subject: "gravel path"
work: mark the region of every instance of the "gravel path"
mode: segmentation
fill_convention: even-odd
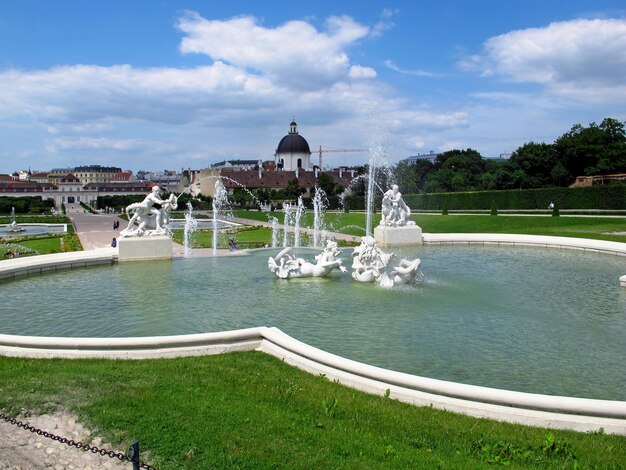
[[[0,425],[0,470],[29,470],[50,469],[59,470],[72,469],[91,470],[102,469],[111,470],[132,469],[132,463],[122,462],[116,458],[112,458],[84,451],[36,434],[1,420]],[[77,422],[75,417],[67,413],[57,412],[56,413],[30,417],[19,420],[55,435],[101,448],[125,453],[125,450],[113,449],[110,444],[103,443],[99,437],[94,437],[90,431]]]

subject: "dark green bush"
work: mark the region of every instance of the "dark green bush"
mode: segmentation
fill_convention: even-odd
[[[626,185],[601,185],[597,186],[574,188],[561,188],[560,187],[536,189],[469,192],[418,194],[411,194],[402,196],[408,206],[415,210],[431,210],[442,211],[446,201],[448,210],[491,210],[493,200],[497,202],[497,210],[529,210],[540,209],[547,210],[550,201],[559,201],[559,209],[587,209],[620,210],[626,209]],[[348,196],[346,200],[351,210],[365,210],[365,198],[361,196]],[[381,200],[377,200],[378,207]]]

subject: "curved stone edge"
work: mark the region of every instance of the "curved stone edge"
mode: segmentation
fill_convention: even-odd
[[[490,245],[503,246],[515,245],[536,247],[570,249],[574,249],[592,252],[603,253],[621,256],[626,256],[626,243],[581,238],[548,236],[513,234],[467,233],[423,233],[423,243],[430,244],[472,244],[488,246]]]
[[[111,264],[118,261],[118,248],[103,248],[94,250],[60,253],[16,258],[0,261],[0,279],[8,279],[51,271],[80,268],[93,265],[106,264]]]
[[[384,394],[388,389],[392,398],[419,405],[425,405],[469,415],[528,425],[589,432],[603,428],[605,432],[626,435],[626,402],[552,396],[494,389],[425,378],[379,368],[347,359],[319,350],[288,336],[276,328],[260,327],[234,331],[189,335],[129,338],[64,338],[0,335],[0,354],[7,356],[41,358],[93,358],[138,359],[216,354],[233,351],[259,350],[279,358],[305,371],[326,375],[348,386],[373,394]],[[453,243],[543,246],[580,249],[626,256],[626,244],[574,238],[495,234],[424,234],[424,243]],[[117,250],[112,248],[57,254],[7,260],[0,263],[0,279],[54,270],[117,262]]]
[[[385,369],[347,359],[318,349],[296,340],[276,328],[259,327],[233,331],[188,335],[130,338],[61,338],[0,335],[0,354],[7,356],[38,358],[89,358],[134,359],[163,358],[217,354],[226,352],[256,350],[269,354],[310,373],[323,374],[328,378],[368,393],[384,395],[389,389],[391,398],[418,405],[429,406],[468,415],[527,425],[582,431],[596,431],[602,428],[608,433],[626,435],[626,402],[553,396],[494,389],[421,377]]]

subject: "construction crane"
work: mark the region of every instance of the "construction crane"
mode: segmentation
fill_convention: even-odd
[[[369,149],[322,149],[322,147],[320,144],[319,149],[319,167],[321,171],[323,169],[322,164],[322,159],[323,153],[337,153],[358,152],[369,152]]]

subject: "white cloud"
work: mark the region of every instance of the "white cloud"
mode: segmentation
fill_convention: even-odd
[[[350,68],[349,76],[352,78],[374,78],[378,75],[375,70],[369,67],[359,66],[360,65],[355,65]]]
[[[186,34],[181,42],[181,51],[207,54],[212,60],[206,65],[193,68],[76,65],[60,66],[42,70],[0,70],[0,140],[10,136],[15,145],[14,155],[30,149],[46,158],[45,152],[53,153],[54,166],[63,165],[80,155],[82,162],[122,160],[124,166],[139,168],[182,166],[193,158],[210,163],[216,155],[271,158],[277,142],[288,131],[288,123],[294,115],[311,145],[364,148],[372,134],[368,116],[380,116],[400,137],[392,144],[402,147],[417,127],[435,132],[467,126],[468,113],[420,108],[398,97],[395,91],[379,80],[374,69],[351,63],[349,48],[371,31],[348,17],[330,17],[323,33],[304,21],[292,21],[271,29],[249,17],[210,21],[188,12],[177,25]],[[398,158],[405,156],[405,148],[399,148]],[[18,123],[20,132],[11,131]]]
[[[263,27],[255,17],[244,16],[226,20],[207,20],[192,12],[187,12],[177,23],[178,28],[186,34],[180,45],[181,52],[205,54],[215,61],[222,61],[248,71],[253,71],[259,75],[268,77],[277,84],[295,89],[314,89],[321,86],[326,86],[346,78],[350,70],[350,61],[345,49],[370,34],[370,29],[345,16],[329,18],[326,22],[327,32],[318,31],[313,25],[304,21],[290,21],[274,28]]]
[[[484,75],[495,74],[511,82],[528,82],[541,84],[550,92],[573,100],[595,103],[602,103],[618,101],[626,102],[626,20],[618,19],[578,19],[572,21],[552,23],[546,27],[513,31],[487,40],[484,45],[484,53],[480,56],[471,56],[458,64],[462,70],[482,70]]]
[[[441,74],[420,70],[410,70],[402,69],[396,65],[393,61],[389,60],[385,60],[385,65],[390,69],[402,74],[412,75],[420,77],[436,78],[441,76]]]

